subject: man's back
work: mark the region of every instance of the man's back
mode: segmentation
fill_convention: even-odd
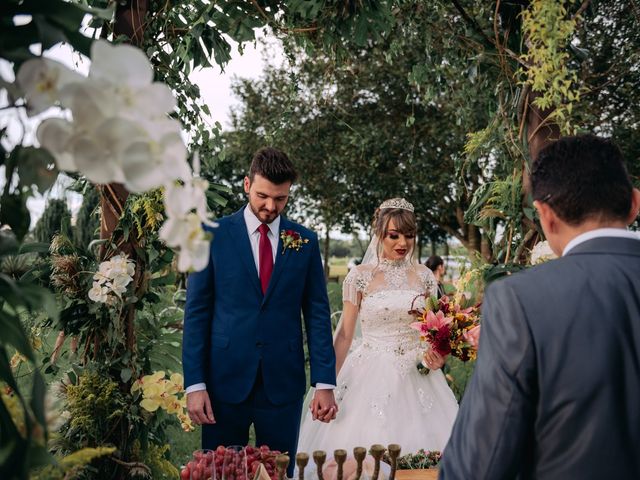
[[[445,453],[442,478],[524,478],[559,479],[607,478],[640,478],[640,275],[640,241],[627,238],[595,238],[576,246],[567,256],[496,283],[488,289],[482,314],[486,317],[476,373],[465,395],[456,428]],[[451,459],[470,455],[471,472]]]
[[[521,302],[532,337],[537,377],[537,405],[533,432],[534,438],[532,466],[535,478],[588,478],[598,471],[604,475],[617,472],[618,478],[640,478],[640,321],[640,241],[620,238],[598,238],[577,246],[567,256],[512,280],[512,286]]]

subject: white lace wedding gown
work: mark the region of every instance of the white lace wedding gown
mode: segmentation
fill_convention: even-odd
[[[339,409],[336,419],[328,424],[312,420],[310,413],[304,414],[299,438],[298,452],[311,452],[324,449],[331,458],[335,449],[342,448],[351,454],[355,446],[369,447],[376,442],[385,446],[391,443],[400,444],[403,454],[414,453],[422,448],[426,450],[442,450],[448,440],[458,408],[457,402],[441,370],[432,371],[427,375],[420,374],[416,367],[426,346],[420,344],[418,332],[409,326],[416,319],[408,314],[413,298],[427,290],[432,296],[436,294],[437,284],[430,270],[424,266],[407,262],[382,260],[378,265],[361,265],[351,270],[343,283],[343,300],[357,305],[360,298],[358,319],[362,334],[361,340],[355,340],[337,378],[337,387],[334,392]],[[416,306],[424,307],[424,297],[416,299]]]

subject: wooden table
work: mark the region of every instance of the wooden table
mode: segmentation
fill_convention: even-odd
[[[437,480],[438,476],[438,469],[410,469],[406,470],[398,470],[396,473],[396,480]]]

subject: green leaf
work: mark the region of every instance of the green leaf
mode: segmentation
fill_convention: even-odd
[[[58,27],[49,23],[48,19],[41,15],[33,15],[33,21],[37,28],[39,37],[42,43],[43,50],[48,49],[57,44],[66,41],[66,37],[63,31]]]
[[[32,242],[30,243],[26,243],[21,245],[18,252],[19,254],[32,253],[49,253],[49,244],[42,242]]]
[[[48,289],[35,284],[24,282],[20,282],[18,286],[27,306],[29,307],[31,311],[42,310],[47,313],[48,317],[54,321],[58,321],[60,313],[55,297]]]
[[[41,446],[32,444],[29,449],[28,454],[28,465],[30,469],[36,468],[48,465],[54,465],[57,463],[54,458],[48,451],[44,446]]]
[[[28,231],[30,224],[30,213],[26,206],[26,198],[20,194],[9,194],[3,196],[0,200],[0,223],[9,225],[18,240],[20,241]]]
[[[40,194],[46,192],[54,183],[58,175],[58,171],[55,167],[55,161],[52,155],[46,149],[31,147],[20,148],[18,155],[18,169],[20,185],[25,186],[30,186],[35,185]]]
[[[107,21],[109,21],[113,19],[116,8],[116,2],[110,2],[108,8],[98,8],[80,4],[75,4],[75,6],[85,12],[90,14],[95,17]]]
[[[0,379],[6,383],[13,391],[18,391],[18,386],[12,372],[8,358],[8,353],[5,347],[0,343]],[[0,402],[0,406],[2,406],[4,402]]]
[[[38,370],[33,371],[33,379],[32,396],[30,404],[31,410],[33,412],[35,419],[44,430],[45,428],[45,438],[47,437],[46,426],[45,398],[46,392],[46,385],[42,376]]]
[[[15,237],[12,232],[0,231],[0,257],[14,254],[18,253],[18,249],[19,245]]]
[[[0,310],[0,331],[2,331],[2,338],[1,342],[6,345],[11,345],[20,353],[24,355],[29,360],[33,362],[35,358],[25,331],[18,317],[10,314],[4,310]]]
[[[132,369],[127,367],[128,368],[123,368],[120,373],[120,377],[123,383],[128,383],[132,376]]]

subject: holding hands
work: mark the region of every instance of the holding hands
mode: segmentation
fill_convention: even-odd
[[[309,407],[312,415],[313,420],[318,420],[325,423],[328,423],[335,418],[338,411],[338,407],[335,401],[334,394],[332,389],[316,389],[315,393]]]

